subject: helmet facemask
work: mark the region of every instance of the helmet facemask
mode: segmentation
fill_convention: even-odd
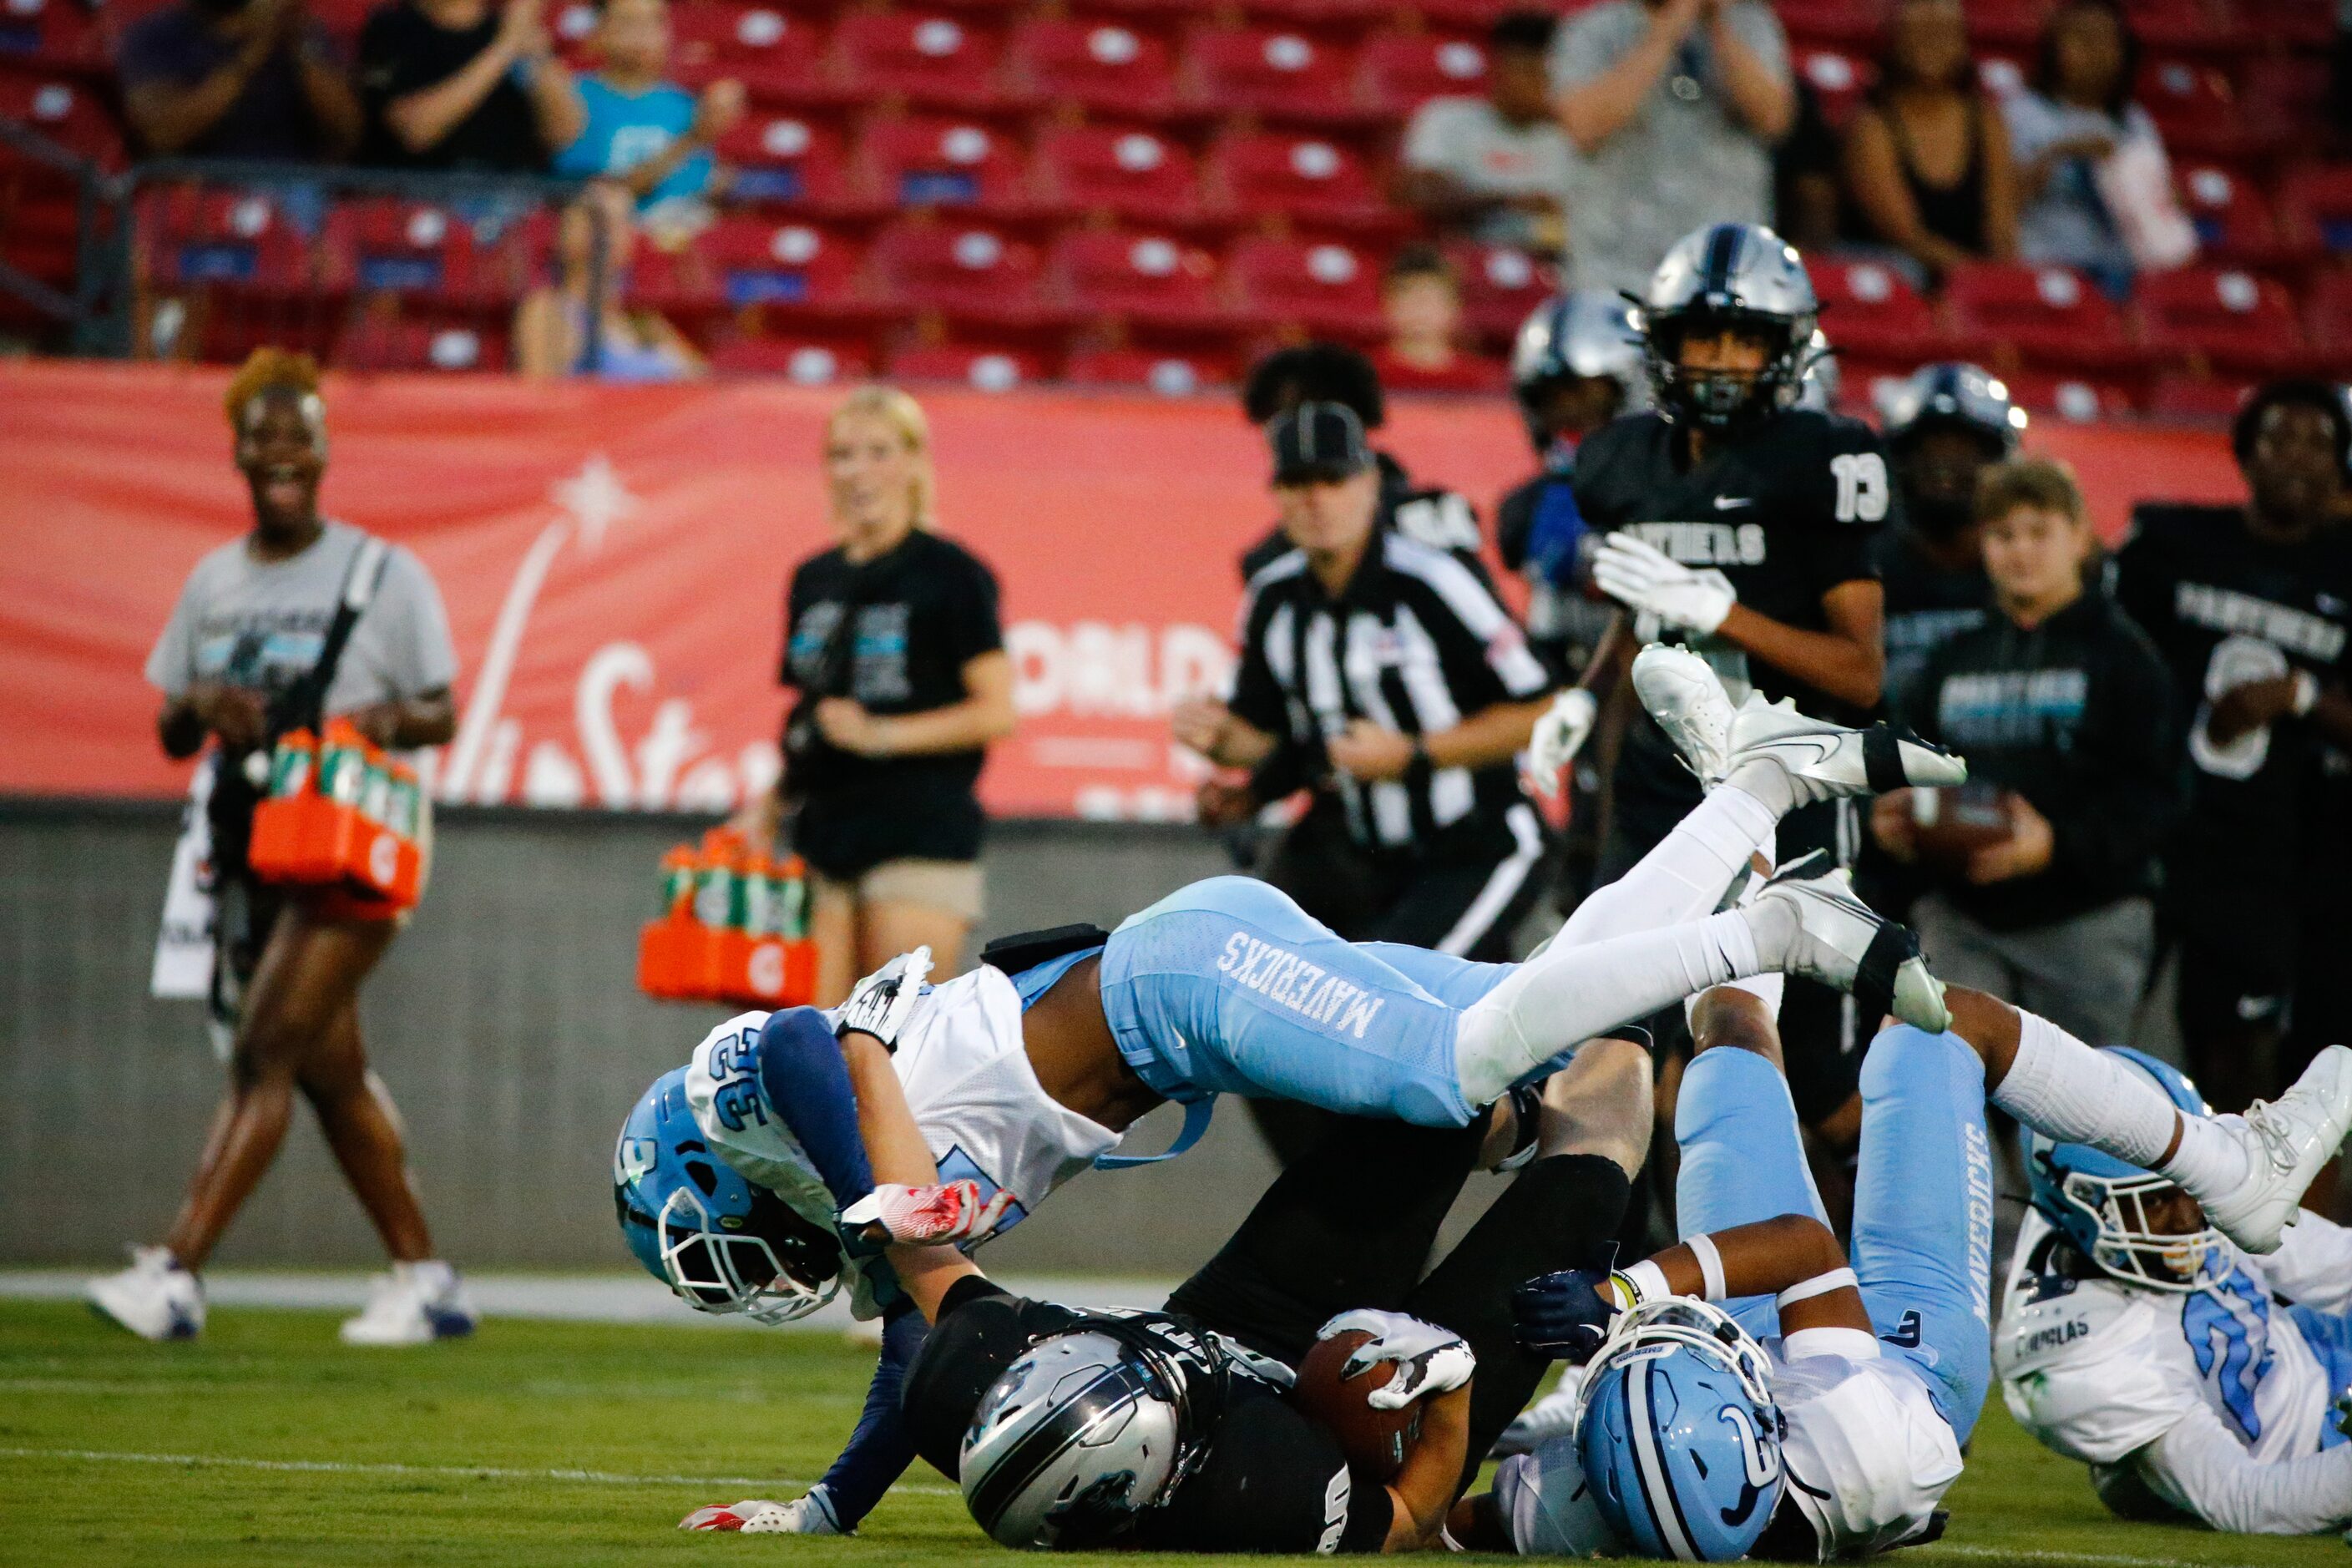
[[[1792,405],[1801,393],[1812,326],[1810,316],[1798,322],[1774,314],[1700,305],[1667,312],[1650,311],[1646,323],[1647,361],[1654,399],[1660,408],[1710,430],[1727,431],[1756,422]],[[1761,363],[1754,371],[1726,369],[1693,370],[1683,363],[1684,344],[1694,336],[1710,337],[1730,332],[1755,340],[1763,349]]]
[[[2150,1210],[2156,1200],[2180,1193],[2175,1182],[2153,1173],[2111,1178],[2077,1171],[2063,1173],[2057,1184],[2059,1198],[2092,1226],[2087,1257],[2104,1272],[2128,1284],[2168,1293],[2188,1294],[2205,1288],[2215,1279],[2226,1253],[2221,1234],[2209,1224],[2191,1231],[2162,1230]],[[2078,1246],[2084,1238],[2079,1223],[2065,1228]]]
[[[1672,1345],[1682,1345],[1727,1368],[1759,1410],[1773,1412],[1773,1431],[1777,1436],[1779,1418],[1771,1392],[1769,1359],[1757,1340],[1723,1310],[1696,1298],[1675,1296],[1640,1304],[1617,1315],[1601,1349],[1585,1369],[1585,1386],[1591,1387],[1611,1365],[1648,1357]]]
[[[740,1313],[770,1325],[806,1317],[831,1300],[840,1289],[837,1246],[827,1270],[821,1248],[789,1225],[776,1224],[779,1215],[797,1218],[785,1205],[763,1194],[755,1194],[750,1216],[715,1216],[693,1188],[682,1184],[672,1191],[655,1220],[662,1272],[676,1293],[701,1310],[721,1315]]]

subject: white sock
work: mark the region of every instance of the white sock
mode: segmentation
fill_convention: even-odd
[[[1796,797],[1793,784],[1782,764],[1769,757],[1755,757],[1736,766],[1720,787],[1744,792],[1771,813],[1775,822],[1796,807]]]
[[[2210,1196],[2231,1193],[2243,1184],[2252,1173],[2246,1149],[2214,1120],[2180,1114],[2179,1121],[2181,1140],[2172,1158],[2156,1168],[2201,1204]]]
[[[1753,794],[1732,782],[1713,791],[1622,878],[1586,897],[1555,940],[1559,946],[1576,946],[1612,936],[1697,921],[1714,912],[1728,885],[1759,846],[1771,844],[1779,816]],[[1740,771],[1779,773],[1777,763],[1758,763]]]
[[[1729,913],[1741,919],[1751,933],[1759,972],[1778,973],[1785,967],[1801,926],[1797,910],[1784,899],[1743,902]]]
[[[1517,1079],[1593,1038],[1709,987],[1758,972],[1759,961],[1751,922],[1744,911],[1732,911],[1654,931],[1637,931],[1580,946],[1556,945],[1524,963],[1456,1017],[1456,1072],[1465,1098],[1474,1107],[1497,1098]]]
[[[2084,1143],[2138,1167],[2154,1169],[2181,1120],[2170,1100],[2146,1077],[2116,1058],[2092,1048],[2039,1016],[2021,1009],[2021,1039],[2012,1065],[1988,1098],[2023,1123],[2059,1142]]]

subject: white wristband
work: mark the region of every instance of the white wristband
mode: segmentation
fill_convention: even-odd
[[[1662,1271],[1654,1261],[1643,1259],[1612,1274],[1610,1281],[1621,1310],[1629,1310],[1648,1301],[1662,1300],[1674,1294]]]
[[[2293,713],[2299,718],[2311,712],[2321,694],[2319,682],[2310,670],[2297,669],[2294,675],[2294,691],[2291,705]]]
[[[1704,1287],[1702,1299],[1711,1303],[1718,1303],[1726,1300],[1728,1293],[1720,1253],[1709,1235],[1700,1232],[1687,1238],[1685,1244],[1693,1252],[1701,1270]]]
[[[1776,1299],[1776,1305],[1782,1310],[1804,1300],[1842,1289],[1858,1289],[1857,1278],[1851,1267],[1841,1267],[1799,1282],[1780,1292]]]

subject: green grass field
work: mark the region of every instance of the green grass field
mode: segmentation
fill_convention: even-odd
[[[332,1315],[284,1311],[219,1311],[200,1343],[147,1346],[69,1305],[0,1303],[0,1563],[100,1568],[111,1564],[562,1564],[813,1562],[962,1563],[993,1552],[937,1477],[911,1476],[853,1541],[686,1535],[672,1527],[694,1505],[758,1496],[788,1498],[829,1460],[857,1413],[871,1357],[824,1335],[491,1321],[473,1342],[422,1351],[356,1352],[335,1343]],[[2114,1522],[2102,1516],[2081,1469],[2040,1452],[2010,1424],[1996,1404],[1978,1433],[1969,1472],[1949,1498],[1956,1522],[1946,1543],[1900,1554],[1904,1564],[2022,1563],[2112,1568],[2182,1563],[2340,1563],[2347,1549],[2334,1540],[2266,1541]]]

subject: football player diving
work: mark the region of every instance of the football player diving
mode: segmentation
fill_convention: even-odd
[[[2041,1018],[1974,991],[1948,987],[1948,1032],[1890,1026],[1871,1044],[1860,1075],[1864,1103],[1850,1262],[1826,1223],[1805,1162],[1767,984],[1710,990],[1691,1009],[1696,1051],[1676,1104],[1678,1245],[1612,1275],[1573,1269],[1528,1283],[1517,1302],[1528,1343],[1586,1363],[1575,1429],[1505,1461],[1494,1491],[1457,1509],[1452,1530],[1460,1544],[1537,1554],[1622,1553],[1675,1559],[1828,1561],[1930,1539],[1990,1380],[1990,1306],[1993,1189],[1984,1109],[1989,1100],[2047,1136],[2158,1171],[2204,1201],[2215,1224],[2252,1253],[2276,1251],[2303,1190],[2352,1126],[2352,1050],[2331,1047],[2287,1095],[2241,1118],[2210,1118],[2111,1053],[2094,1050]],[[1730,706],[1694,700],[1669,731],[1700,768]]]
[[[2352,1232],[2306,1212],[2273,1254],[2256,1258],[2229,1242],[2179,1185],[2145,1167],[2085,1146],[2035,1135],[2029,1151],[2032,1206],[2020,1233],[1993,1349],[2004,1396],[2020,1423],[2053,1451],[2088,1463],[2098,1495],[2123,1518],[2200,1521],[2216,1531],[2290,1535],[2352,1525],[2352,1447],[2344,1430],[2352,1392]],[[2105,1052],[2191,1115],[2206,1110],[2197,1089],[2173,1067],[2126,1047]]]
[[[923,1331],[885,1265],[837,1234],[843,1211],[864,1201],[887,1237],[936,1242],[971,1239],[1011,1222],[1076,1173],[1104,1162],[1128,1128],[1164,1100],[1187,1105],[1179,1150],[1199,1137],[1217,1093],[1285,1097],[1341,1113],[1444,1129],[1477,1124],[1507,1091],[1548,1077],[1582,1043],[1715,984],[1753,973],[1800,971],[1858,993],[1862,1005],[1942,1027],[1937,989],[1904,931],[1867,911],[1838,876],[1777,878],[1738,908],[1716,912],[1725,889],[1796,803],[1965,776],[1959,760],[1879,730],[1854,731],[1762,706],[1738,715],[1714,740],[1720,784],[1631,874],[1585,903],[1555,938],[1520,964],[1480,963],[1398,944],[1342,942],[1266,885],[1231,877],[1192,885],[1130,918],[1113,932],[1070,927],[993,946],[976,970],[934,989],[921,985],[928,955],[908,954],[866,979],[837,1012],[802,1007],[731,1019],[647,1091],[625,1123],[614,1156],[615,1203],[625,1237],[644,1266],[697,1308],[776,1321],[807,1313],[845,1287],[859,1317],[885,1317],[884,1357],[857,1435],[794,1527],[828,1531],[852,1527],[911,1458],[898,1415],[898,1382]],[[885,1152],[945,1181],[919,1198],[874,1178]],[[1671,709],[1690,684],[1671,658],[1656,663],[1658,701]],[[1635,689],[1651,696],[1650,667],[1636,665]]]

